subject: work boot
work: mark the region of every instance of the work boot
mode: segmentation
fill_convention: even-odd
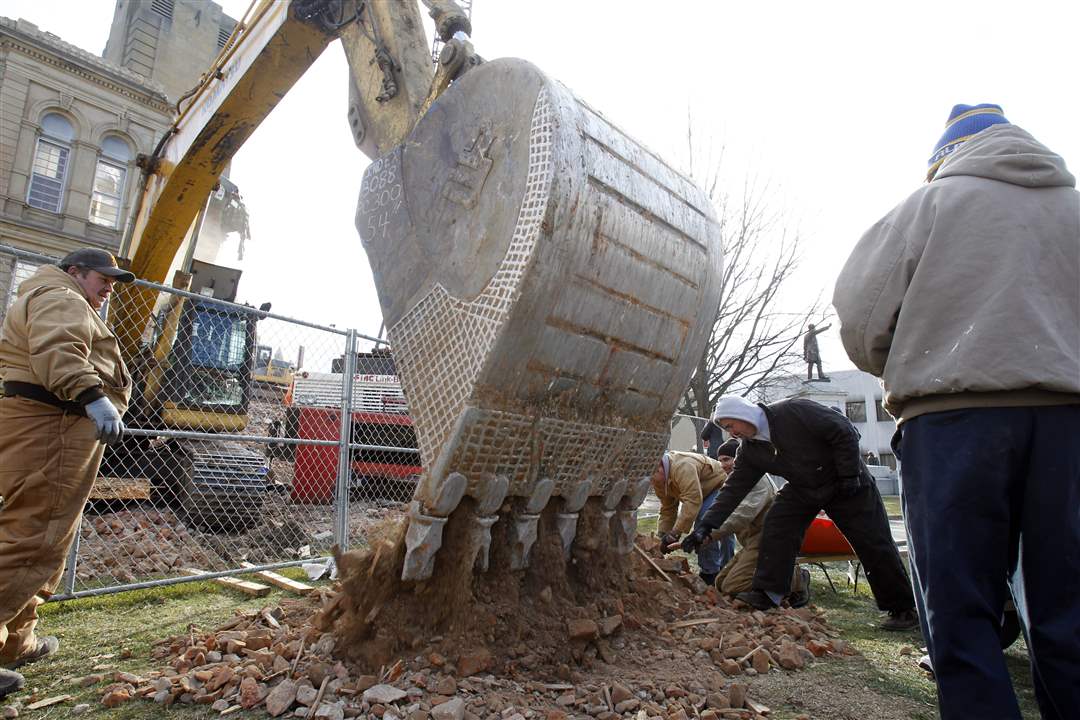
[[[18,657],[14,662],[7,666],[11,669],[16,669],[26,664],[32,663],[56,652],[59,646],[59,640],[54,636],[37,637],[37,642],[33,650]]]
[[[809,570],[805,568],[799,568],[799,588],[794,590],[788,597],[789,607],[796,608],[803,607],[809,603],[811,595],[810,586],[810,582],[811,578]]]
[[[918,617],[915,609],[909,609],[897,611],[889,611],[888,618],[881,622],[879,626],[882,629],[892,631],[899,631],[909,629],[918,626]]]
[[[0,669],[0,699],[23,688],[25,680],[21,674],[12,670]]]
[[[739,593],[735,595],[735,599],[748,605],[758,610],[767,611],[778,607],[765,592],[757,589],[748,591]]]
[[[718,573],[710,573],[702,571],[699,573],[699,577],[705,582],[707,586],[712,587],[715,585],[715,581]]]

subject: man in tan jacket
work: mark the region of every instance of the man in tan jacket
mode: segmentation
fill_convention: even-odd
[[[112,290],[114,281],[131,282],[135,275],[117,267],[113,255],[98,249],[82,249],[69,254],[57,266],[43,266],[19,287],[17,300],[8,310],[0,337],[0,377],[3,381],[3,395],[0,399],[0,495],[5,500],[0,515],[0,668],[0,698],[22,687],[23,677],[13,669],[56,651],[59,644],[55,637],[36,637],[37,608],[54,592],[101,461],[105,443],[119,443],[123,434],[122,416],[130,399],[131,381],[121,357],[116,337],[97,314]]]
[[[653,489],[661,504],[657,530],[661,540],[661,551],[667,553],[669,545],[677,542],[678,538],[695,527],[697,518],[710,506],[726,475],[718,461],[696,453],[672,451],[663,455],[651,478]],[[701,578],[711,585],[722,566],[720,549],[717,542],[711,541],[702,545],[697,551]]]

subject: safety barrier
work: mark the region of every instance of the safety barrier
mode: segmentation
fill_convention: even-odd
[[[195,265],[190,291],[142,281],[117,287],[102,314],[125,350],[135,387],[125,421],[129,429],[122,445],[108,448],[55,600],[177,583],[198,579],[284,567],[326,557],[334,543],[345,549],[363,544],[369,529],[391,508],[409,499],[421,466],[419,450],[392,360],[379,339],[356,332],[299,320],[226,300],[236,278],[216,267]],[[0,244],[0,321],[16,298],[16,289],[42,265],[58,259]]]

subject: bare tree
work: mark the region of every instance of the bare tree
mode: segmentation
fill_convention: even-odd
[[[800,339],[808,322],[825,318],[827,310],[820,294],[811,300],[793,299],[790,284],[800,263],[802,236],[788,227],[783,211],[778,208],[767,185],[759,186],[751,177],[744,181],[741,194],[735,198],[720,189],[719,163],[714,163],[703,183],[717,211],[723,239],[724,273],[721,300],[709,340],[685,394],[681,409],[684,413],[707,417],[720,396],[728,394],[748,395],[789,378],[803,364]],[[797,310],[790,311],[783,305],[799,303]],[[692,135],[688,132],[687,139],[693,156]]]

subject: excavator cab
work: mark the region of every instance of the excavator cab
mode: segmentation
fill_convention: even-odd
[[[166,427],[207,432],[237,432],[246,426],[251,392],[257,318],[252,314],[230,309],[206,301],[187,299],[184,305],[161,391],[161,421]]]

